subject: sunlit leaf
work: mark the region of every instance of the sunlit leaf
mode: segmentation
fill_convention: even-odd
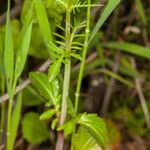
[[[50,118],[52,117],[56,114],[56,110],[54,109],[50,109],[44,112],[40,115],[40,120],[52,119]]]

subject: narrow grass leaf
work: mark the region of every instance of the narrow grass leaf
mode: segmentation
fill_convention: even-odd
[[[13,150],[13,147],[17,133],[18,128],[19,124],[20,117],[21,113],[22,99],[22,93],[19,93],[17,100],[16,105],[13,112],[11,122],[10,132],[11,131],[8,142],[9,142],[8,146],[8,150]]]
[[[124,51],[128,53],[132,54],[145,58],[150,59],[150,48],[146,48],[146,47],[131,43],[123,42],[122,43],[118,42],[111,42],[103,44],[103,48],[104,47],[112,49],[116,49]]]
[[[44,5],[42,0],[36,0],[34,1],[35,3],[35,8],[37,17],[41,31],[43,35],[44,39],[47,45],[49,42],[53,42],[52,39],[52,35],[49,22],[48,19]]]
[[[23,70],[26,60],[29,48],[31,38],[32,24],[31,22],[25,29],[21,35],[21,39],[22,37],[21,42],[19,48],[19,50],[16,58],[15,73],[15,78],[18,78],[21,74]]]
[[[90,37],[89,42],[90,43],[98,31],[102,26],[113,11],[120,2],[122,0],[109,0],[108,4],[107,4],[102,13],[95,27],[92,32]]]
[[[14,50],[13,39],[11,26],[10,17],[10,1],[8,1],[8,7],[7,14],[6,23],[5,38],[5,44],[4,59],[4,65],[7,81],[7,86],[9,97],[11,94],[11,89],[13,80],[14,68]]]
[[[138,12],[139,12],[139,16],[141,17],[142,21],[145,26],[147,25],[147,21],[144,9],[143,5],[141,1],[142,0],[135,0]]]

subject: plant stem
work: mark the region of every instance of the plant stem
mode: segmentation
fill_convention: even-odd
[[[90,28],[90,16],[91,8],[90,10],[91,0],[88,0],[88,3],[87,16],[86,32],[85,38],[83,51],[81,64],[78,78],[77,86],[75,96],[75,112],[76,116],[78,112],[79,99],[81,86],[83,76],[85,61],[88,47],[88,43]]]
[[[4,126],[4,122],[5,108],[5,103],[2,103],[1,110],[1,130],[0,128],[1,132],[0,130],[1,134],[1,146],[3,143],[3,136]],[[2,85],[1,83],[2,87],[1,85],[2,94],[4,94],[5,88],[5,78],[3,75],[2,80]]]
[[[87,15],[87,19],[86,28],[85,32],[86,32],[85,38],[83,51],[81,64],[79,72],[79,74],[78,78],[76,91],[75,96],[75,115],[77,115],[78,111],[79,100],[81,85],[82,80],[83,76],[85,61],[88,47],[88,43],[90,28],[90,15],[91,11],[90,7],[91,3],[91,0],[88,0],[88,4]],[[73,137],[76,131],[76,127],[73,132],[72,137],[71,143],[73,142]],[[73,144],[71,144],[71,149],[72,150],[73,150]]]
[[[7,150],[9,149],[9,143],[10,139],[9,138],[11,133],[10,129],[11,125],[11,119],[12,107],[14,94],[17,82],[17,78],[15,78],[11,89],[11,95],[9,100],[8,107],[7,121]]]
[[[71,63],[71,58],[69,57],[70,58],[66,58],[65,62],[64,79],[63,87],[62,102],[61,113],[60,120],[59,124],[61,125],[64,124],[65,120],[66,120],[67,112],[67,102],[69,90],[70,79]],[[70,39],[71,33],[71,27],[70,23],[71,19],[71,8],[72,0],[69,0],[67,1],[68,7],[66,11],[66,50],[67,52],[71,51],[71,43]],[[58,136],[56,147],[56,150],[63,150],[64,140],[64,135],[61,131],[60,133],[59,131]]]

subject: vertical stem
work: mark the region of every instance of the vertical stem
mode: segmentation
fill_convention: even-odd
[[[70,78],[71,64],[71,58],[69,57],[70,58],[66,58],[65,63],[64,78],[63,89],[62,100],[61,113],[60,120],[59,124],[61,125],[64,124],[65,120],[66,120],[67,112],[67,102],[69,91]],[[71,8],[72,0],[68,0],[67,2],[68,6],[66,12],[66,50],[67,52],[71,51],[71,43],[70,38],[71,34],[71,30],[70,26],[71,27],[70,23],[71,19]],[[64,135],[61,131],[60,133],[59,131],[58,136],[56,147],[56,150],[63,150],[64,140]]]
[[[79,113],[78,112],[79,99],[80,93],[81,85],[83,74],[85,62],[87,51],[88,47],[88,43],[90,28],[90,16],[91,8],[90,10],[91,0],[88,0],[88,4],[87,15],[87,21],[86,30],[86,34],[84,44],[83,52],[82,56],[82,60],[79,73],[77,85],[75,96],[75,114]]]
[[[1,146],[3,143],[3,136],[4,126],[4,122],[5,108],[5,103],[2,103],[1,112],[1,130],[0,128],[1,136]],[[5,88],[5,77],[2,77],[2,85],[1,90],[2,88],[2,94],[4,94]]]
[[[7,121],[7,150],[9,149],[9,143],[10,139],[9,138],[11,133],[10,128],[11,124],[11,120],[12,106],[14,94],[17,82],[17,78],[15,78],[11,89],[11,95],[9,100],[8,107]]]
[[[87,19],[86,28],[85,32],[86,32],[85,38],[83,51],[81,64],[79,72],[79,74],[78,78],[76,91],[75,96],[75,115],[77,115],[78,111],[79,100],[81,85],[83,75],[85,62],[87,51],[88,47],[88,43],[90,28],[90,15],[91,11],[90,7],[91,3],[91,0],[88,0],[88,4],[87,15]],[[73,137],[75,133],[76,129],[76,127],[73,132],[72,137],[71,143],[73,142]],[[71,150],[73,150],[73,145],[71,144]]]

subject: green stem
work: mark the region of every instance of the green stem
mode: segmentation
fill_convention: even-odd
[[[3,134],[4,126],[4,122],[5,108],[5,103],[2,103],[1,112],[1,130],[0,128],[1,132],[1,146],[3,142]],[[5,88],[5,77],[2,77],[2,85],[1,83],[2,87],[1,85],[2,93],[3,94],[4,94]]]
[[[75,96],[75,115],[77,115],[78,111],[79,100],[81,85],[83,76],[85,61],[88,47],[88,43],[90,28],[90,16],[91,8],[90,10],[91,0],[88,0],[88,3],[87,16],[86,32],[85,38],[83,51],[81,64],[79,72],[79,74],[78,78],[76,91]],[[73,142],[73,138],[76,131],[76,127],[73,132],[72,137],[71,143]],[[71,144],[71,150],[75,149],[73,148],[73,144]]]
[[[9,150],[9,146],[10,138],[9,138],[11,133],[10,129],[11,125],[11,119],[12,107],[14,94],[17,82],[17,78],[15,78],[11,89],[11,95],[9,100],[8,107],[7,122],[7,150]]]
[[[61,113],[60,120],[59,124],[61,125],[65,123],[66,118],[67,114],[67,102],[69,91],[70,78],[71,66],[71,58],[69,57],[70,58],[66,58],[65,63],[64,78],[63,89],[62,100]],[[71,24],[70,26],[71,18],[71,8],[72,0],[69,0],[67,1],[68,7],[66,11],[66,51],[69,52],[71,51],[71,43],[70,39],[71,35]],[[56,150],[63,150],[64,140],[64,136],[62,132],[60,132],[59,131],[58,136],[56,147]]]
[[[87,14],[87,18],[86,33],[85,38],[83,51],[81,64],[78,78],[77,86],[75,96],[75,112],[76,116],[78,112],[79,99],[81,86],[83,76],[85,61],[88,47],[88,43],[90,28],[90,16],[91,8],[90,10],[91,0],[88,0],[88,5]]]

